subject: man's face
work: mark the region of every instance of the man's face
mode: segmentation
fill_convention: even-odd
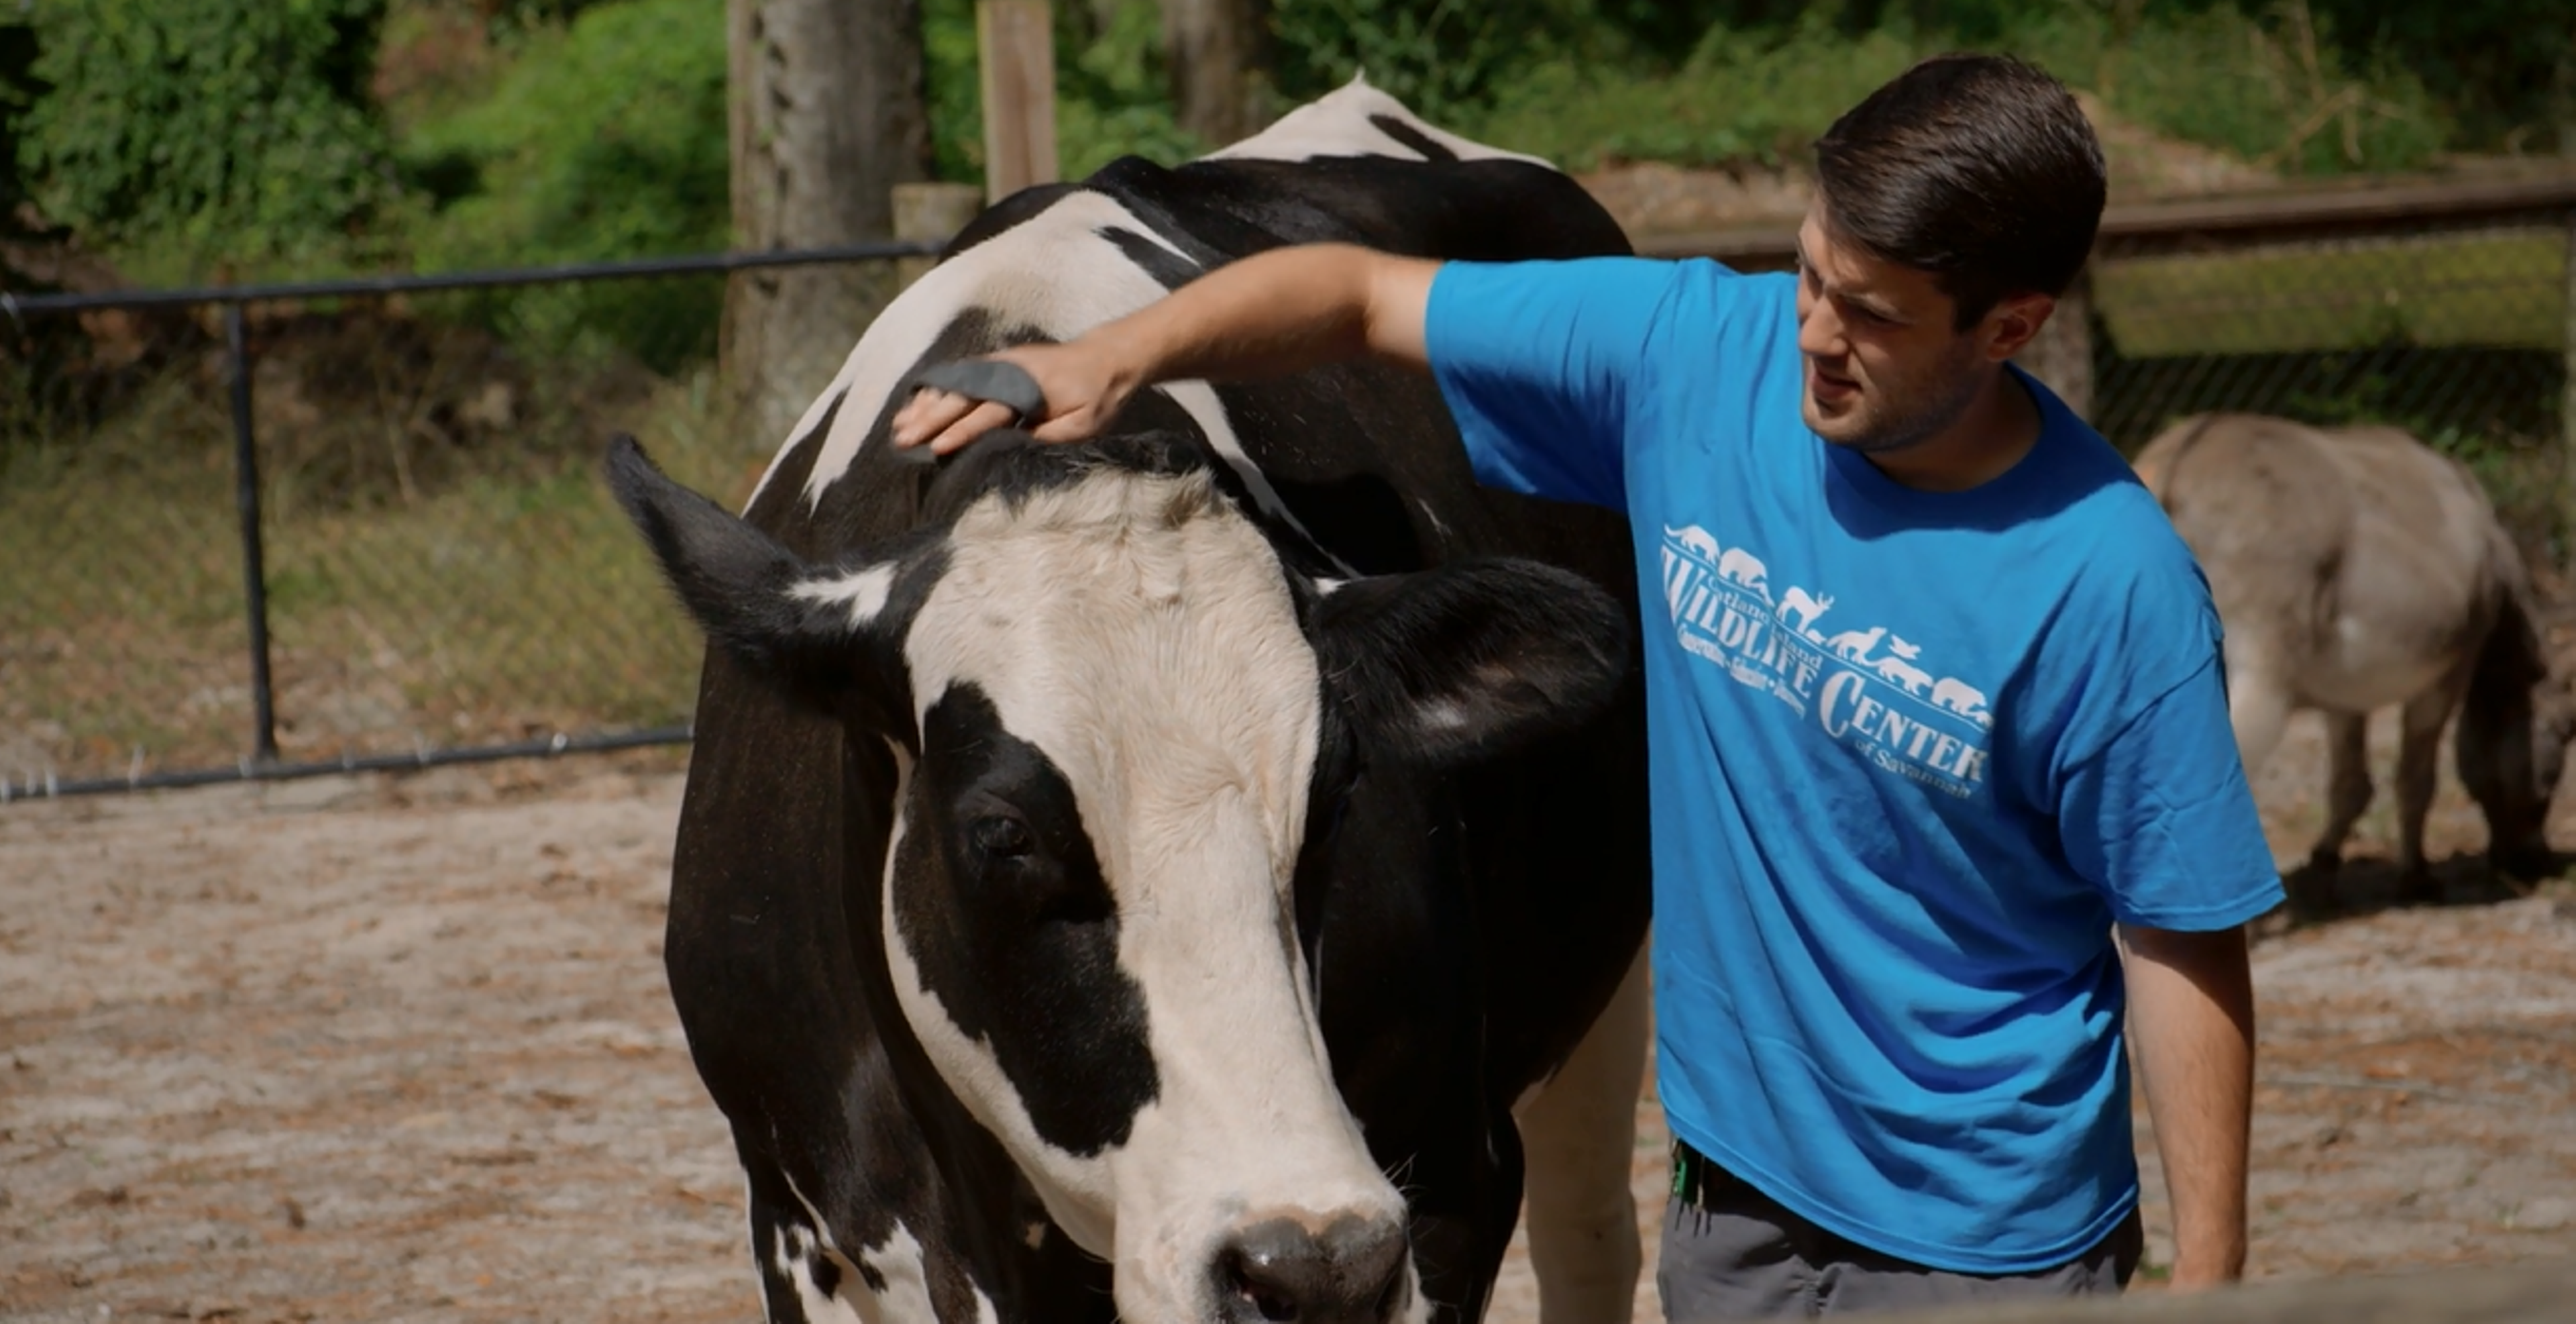
[[[1883,261],[1836,235],[1819,208],[1812,209],[1800,231],[1799,342],[1804,362],[1803,418],[1809,427],[1829,442],[1864,452],[1892,452],[1933,437],[1961,415],[1982,385],[1994,313],[1963,332],[1955,327],[1956,305],[1928,272]]]

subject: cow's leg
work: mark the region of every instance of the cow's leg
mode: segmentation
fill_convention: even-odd
[[[1542,1324],[1624,1324],[1629,1318],[1641,1262],[1636,1206],[1630,1183],[1636,1117],[1649,1035],[1649,995],[1646,948],[1642,943],[1622,983],[1562,1069],[1515,1111],[1526,1155],[1525,1217],[1532,1270],[1539,1286]]]
[[[774,1174],[754,1173],[748,1184],[750,1245],[762,1288],[765,1320],[770,1324],[857,1324],[865,1318],[848,1295],[863,1289],[845,1270],[845,1262],[828,1250],[810,1215],[790,1196],[780,1199],[772,1192],[785,1184]]]
[[[2437,759],[2441,735],[2465,692],[2470,670],[2465,668],[2407,702],[2401,710],[2401,742],[2395,778],[2399,833],[2400,897],[2410,901],[2431,900],[2437,892],[2423,850],[2424,825],[2436,787]]]
[[[2311,867],[2328,872],[2340,866],[2342,848],[2373,796],[2374,787],[2369,773],[2367,745],[2367,713],[2334,712],[2325,713],[2328,761],[2328,820],[2310,856]]]

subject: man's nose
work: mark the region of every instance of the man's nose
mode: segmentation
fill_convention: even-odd
[[[1834,315],[1828,302],[1817,299],[1800,318],[1797,345],[1801,353],[1811,357],[1839,358],[1847,349],[1840,319]]]

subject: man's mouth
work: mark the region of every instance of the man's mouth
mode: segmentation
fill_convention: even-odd
[[[1833,374],[1810,362],[1810,392],[1819,404],[1841,404],[1859,395],[1860,385],[1851,379]]]

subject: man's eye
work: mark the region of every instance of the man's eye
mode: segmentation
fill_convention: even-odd
[[[1016,819],[998,815],[977,818],[969,827],[969,836],[976,848],[989,857],[1016,858],[1029,854],[1033,848],[1033,840],[1025,825]]]

